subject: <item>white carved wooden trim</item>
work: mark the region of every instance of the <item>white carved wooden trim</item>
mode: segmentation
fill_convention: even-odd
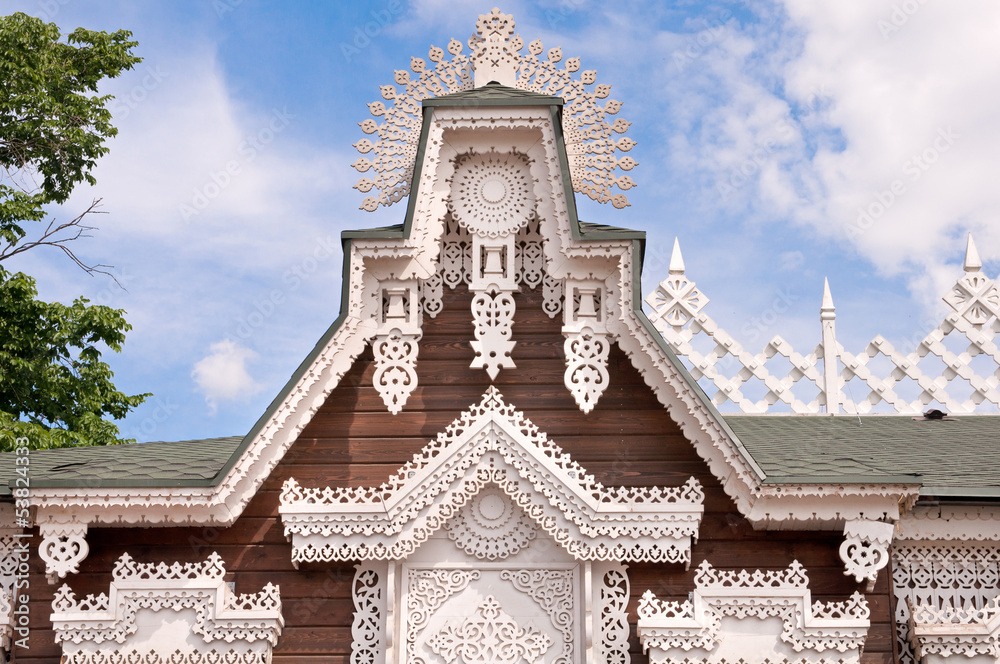
[[[14,634],[14,615],[15,594],[5,586],[0,589],[0,651],[5,661],[8,660]]]
[[[564,350],[567,366],[564,376],[564,383],[573,395],[579,408],[584,412],[591,412],[609,384],[609,377],[607,366],[611,340],[607,332],[607,312],[604,307],[607,299],[603,282],[592,280],[568,279],[566,283],[567,305],[564,310],[564,320],[563,333],[565,337]]]
[[[523,41],[513,34],[514,19],[495,10],[489,15],[480,15],[471,58],[462,54],[463,45],[453,38],[447,48],[452,60],[446,59],[444,49],[432,47],[429,53],[430,64],[421,58],[411,58],[411,71],[395,71],[395,85],[380,86],[382,100],[368,104],[371,114],[385,122],[368,119],[360,124],[363,133],[376,136],[375,140],[363,139],[353,145],[363,155],[351,165],[363,174],[374,171],[371,177],[362,177],[354,187],[365,194],[375,189],[382,193],[364,198],[361,208],[368,211],[390,205],[408,195],[421,131],[421,101],[427,98],[472,89],[493,81],[523,90],[567,98],[563,111],[563,130],[574,190],[602,203],[609,202],[618,209],[629,205],[626,194],[611,192],[615,187],[624,192],[636,185],[628,175],[616,176],[616,170],[629,171],[638,164],[629,156],[616,157],[615,152],[629,152],[636,143],[627,137],[614,139],[615,134],[625,134],[631,123],[621,118],[611,121],[609,117],[620,112],[621,102],[611,100],[601,103],[610,93],[611,85],[596,85],[596,71],[582,71],[578,80],[573,76],[580,68],[580,58],[569,58],[561,69],[562,48],[549,49],[545,60],[539,57],[544,51],[542,42],[536,39],[529,44],[527,53],[522,53]]]
[[[23,590],[29,573],[28,565],[30,554],[27,542],[27,536],[18,529],[0,527],[0,650],[5,657],[9,653],[14,634],[15,620],[15,604],[25,604],[29,597],[18,591]],[[27,615],[22,614],[23,620],[27,620]],[[13,526],[13,517],[9,522]],[[28,624],[21,626],[27,628]]]
[[[516,304],[511,293],[517,290],[517,268],[515,235],[524,229],[535,215],[534,180],[525,156],[515,152],[498,153],[491,150],[485,153],[469,153],[456,158],[449,199],[452,218],[471,234],[472,273],[469,285],[474,294],[471,305],[475,338],[471,343],[476,355],[470,366],[474,368],[485,368],[491,379],[495,380],[501,368],[513,368],[515,364],[510,356],[515,344],[511,337]]]
[[[224,581],[225,565],[218,553],[214,553],[203,563],[138,563],[125,553],[115,564],[109,593],[77,599],[68,585],[61,586],[53,598],[51,618],[56,642],[62,645],[65,661],[83,663],[139,661],[154,663],[232,661],[268,664],[283,626],[279,588],[269,583],[259,593],[234,595]]]
[[[917,505],[902,515],[897,526],[899,539],[912,540],[961,541],[965,542],[1000,541],[1000,508],[989,506],[959,506],[937,505],[933,506]]]
[[[745,413],[764,413],[779,403],[796,413],[842,412],[867,413],[882,401],[897,413],[918,414],[934,403],[950,413],[970,413],[1000,407],[1000,345],[996,344],[1000,327],[1000,288],[982,272],[982,263],[970,235],[964,265],[965,273],[943,299],[953,310],[907,354],[879,335],[859,353],[848,352],[836,341],[835,324],[836,314],[828,282],[825,282],[820,312],[822,339],[813,352],[803,356],[778,334],[757,354],[750,353],[703,310],[708,300],[687,276],[676,239],[668,276],[645,300],[652,309],[649,318],[674,351],[686,360],[694,377],[707,390],[716,406],[730,401]],[[897,392],[897,385],[909,379],[920,389],[917,397],[909,400]],[[754,402],[743,393],[746,385],[761,385],[767,390],[763,398]],[[887,358],[892,366],[887,374],[875,374],[870,365],[878,357]],[[773,372],[767,362],[777,354],[785,358],[792,368]],[[711,341],[710,351],[702,355],[694,343],[699,335]],[[847,392],[844,386],[857,377],[862,383],[862,391]],[[945,343],[950,334],[964,350],[955,352]],[[974,362],[980,355],[990,360],[988,368]],[[732,370],[725,366],[732,359]]]
[[[897,539],[892,546],[892,586],[896,599],[896,628],[901,664],[913,664],[916,660],[912,646],[914,637],[911,631],[911,605],[932,607],[936,610],[946,606],[972,612],[977,609],[986,609],[1000,591],[1000,546],[996,542],[918,541]],[[930,618],[922,618],[921,622],[928,622]]]
[[[630,629],[627,609],[630,597],[630,584],[626,570],[627,566],[620,563],[594,563],[594,609],[593,613],[594,627],[598,637],[595,641],[595,661],[604,664],[627,664],[631,661],[628,642]]]
[[[352,648],[350,664],[385,664],[387,651],[388,595],[388,572],[386,563],[378,561],[367,561],[357,565],[352,587],[352,595],[354,607],[354,616],[352,624]]]
[[[444,525],[450,539],[469,555],[481,560],[502,560],[517,554],[531,543],[538,531],[537,524],[498,487],[490,486],[483,489],[460,509],[457,515]]]
[[[421,318],[422,310],[419,304],[419,286],[416,279],[406,280],[385,280],[380,284],[382,292],[382,303],[376,336],[372,343],[375,366],[373,384],[389,411],[395,414],[401,411],[409,396],[418,384],[416,362],[419,348],[418,343],[421,337]]]
[[[492,595],[488,595],[472,614],[460,622],[456,619],[447,623],[426,641],[428,646],[448,664],[452,664],[459,659],[465,664],[516,664],[522,660],[532,664],[546,654],[552,643],[551,639],[532,625],[521,626],[507,613]]]
[[[571,555],[580,560],[607,560],[687,563],[690,559],[691,538],[696,536],[703,511],[704,492],[693,477],[681,487],[607,488],[599,483],[512,406],[505,403],[497,388],[489,387],[481,402],[465,412],[408,464],[378,488],[305,488],[290,478],[283,487],[279,509],[287,535],[292,536],[292,562],[405,558],[486,488],[496,487]]]
[[[78,572],[79,564],[88,556],[89,548],[86,539],[88,528],[86,524],[56,524],[46,523],[39,526],[41,540],[38,551],[40,557],[45,563],[46,578],[50,584],[56,583],[68,574]]]
[[[639,604],[638,634],[644,650],[648,652],[651,664],[684,661],[696,661],[710,663],[743,661],[747,664],[798,660],[806,650],[833,661],[858,662],[869,627],[869,609],[863,596],[856,592],[845,602],[812,602],[805,570],[796,560],[784,571],[715,570],[706,560],[698,567],[692,599],[681,601],[662,601],[646,590]],[[754,621],[752,627],[739,625],[746,620]]]
[[[855,519],[846,522],[844,530],[845,541],[839,547],[839,554],[845,565],[845,575],[852,576],[859,582],[866,579],[868,582],[867,589],[870,593],[873,589],[879,572],[889,564],[889,546],[892,541],[895,528],[894,524],[862,519]]]
[[[915,661],[932,664],[949,661],[958,662],[997,662],[1000,658],[1000,597],[993,597],[981,608],[914,604],[907,598],[908,609],[910,613],[908,626],[910,643]]]

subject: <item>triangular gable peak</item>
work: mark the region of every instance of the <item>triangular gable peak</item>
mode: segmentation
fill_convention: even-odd
[[[344,233],[344,277],[341,314],[215,478],[198,486],[140,486],[127,480],[100,486],[31,486],[48,571],[62,578],[87,555],[86,535],[89,525],[232,525],[363,351],[371,344],[376,362],[373,382],[390,412],[400,412],[420,377],[419,351],[424,319],[441,311],[443,289],[465,283],[472,292],[474,365],[493,377],[511,365],[510,349],[518,342],[513,293],[520,288],[543,288],[546,313],[562,317],[566,363],[565,384],[584,414],[595,408],[608,384],[607,358],[611,345],[617,343],[743,514],[759,526],[840,528],[851,518],[897,518],[900,490],[867,487],[767,486],[763,473],[642,312],[640,282],[643,233],[579,223],[573,192],[622,206],[628,202],[609,191],[634,184],[612,172],[633,167],[636,162],[615,152],[632,148],[632,142],[615,136],[629,127],[617,114],[621,104],[607,99],[610,87],[597,85],[595,71],[578,71],[581,63],[553,48],[543,60],[541,42],[532,42],[525,54],[510,17],[496,11],[481,18],[471,57],[462,56],[458,42],[448,45],[454,59],[445,62],[442,49],[431,49],[432,68],[418,58],[410,63],[414,74],[396,72],[396,86],[383,86],[383,99],[396,102],[389,109],[382,101],[368,106],[383,123],[366,120],[361,128],[380,139],[358,141],[358,149],[376,154],[354,164],[375,174],[357,184],[362,191],[380,188],[386,205],[410,193],[404,225],[393,228]],[[473,78],[488,55],[507,73],[473,87]]]
[[[306,489],[290,478],[283,488],[279,512],[293,546],[293,563],[362,560],[405,560],[452,519],[463,520],[464,507],[485,491],[500,489],[499,499],[527,515],[535,523],[526,527],[542,530],[577,560],[664,562],[690,562],[691,539],[696,538],[703,511],[704,493],[694,477],[680,487],[606,488],[511,405],[506,404],[497,388],[489,387],[481,402],[461,415],[399,471],[379,487]],[[475,556],[486,559],[507,556],[492,549],[476,548]],[[511,518],[503,529],[519,527],[517,518]],[[490,545],[486,538],[477,537],[479,547]]]

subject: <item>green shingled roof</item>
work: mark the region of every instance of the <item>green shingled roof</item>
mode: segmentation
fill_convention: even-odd
[[[766,483],[891,482],[920,483],[922,495],[1000,496],[1000,415],[971,415],[938,420],[889,415],[848,416],[725,415],[726,421],[767,475]]]
[[[211,486],[214,478],[243,440],[243,436],[237,436],[173,442],[152,442],[140,444],[55,449],[30,452],[28,470],[32,487],[140,487]],[[15,477],[15,453],[0,454],[0,477],[9,479],[4,486],[0,486],[0,495],[8,494]]]
[[[481,87],[425,99],[422,103],[424,107],[439,106],[477,106],[481,105],[496,106],[534,106],[538,105],[547,106],[563,106],[564,102],[562,98],[519,89],[501,85],[496,83],[490,83]]]

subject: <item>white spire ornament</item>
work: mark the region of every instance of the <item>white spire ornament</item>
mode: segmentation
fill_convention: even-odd
[[[636,143],[627,137],[614,138],[626,132],[631,123],[621,118],[609,123],[609,117],[619,113],[621,102],[607,99],[611,85],[596,85],[596,70],[582,71],[578,80],[572,76],[580,69],[580,58],[569,58],[561,69],[561,48],[550,49],[542,60],[543,44],[537,39],[528,44],[528,53],[522,54],[523,41],[514,33],[514,18],[494,8],[491,13],[479,17],[476,34],[469,40],[472,56],[462,55],[463,44],[453,38],[447,46],[448,60],[443,49],[431,46],[428,56],[430,63],[420,58],[411,58],[410,71],[396,70],[395,85],[380,86],[382,100],[368,104],[371,115],[383,121],[368,119],[360,124],[362,131],[373,138],[364,138],[353,145],[364,155],[351,165],[364,175],[354,187],[364,193],[378,192],[364,199],[360,209],[375,211],[380,205],[388,206],[408,195],[418,149],[422,120],[421,102],[425,99],[468,90],[494,82],[530,92],[561,97],[565,100],[562,117],[563,131],[574,191],[602,203],[609,202],[618,209],[630,205],[625,194],[612,192],[616,186],[621,193],[636,185],[627,174],[616,175],[617,170],[630,171],[638,163],[628,155],[616,156],[616,152],[628,152]]]

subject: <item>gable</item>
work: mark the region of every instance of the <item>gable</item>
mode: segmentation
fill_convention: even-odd
[[[694,477],[679,487],[663,488],[614,489],[606,488],[504,399],[498,388],[490,385],[479,404],[471,407],[386,481],[371,488],[304,488],[293,478],[284,483],[280,509],[287,534],[292,536],[294,562],[328,560],[404,559],[430,538],[470,501],[490,486],[499,491],[501,500],[513,502],[574,557],[584,560],[690,562],[690,539],[697,536],[705,495]]]

